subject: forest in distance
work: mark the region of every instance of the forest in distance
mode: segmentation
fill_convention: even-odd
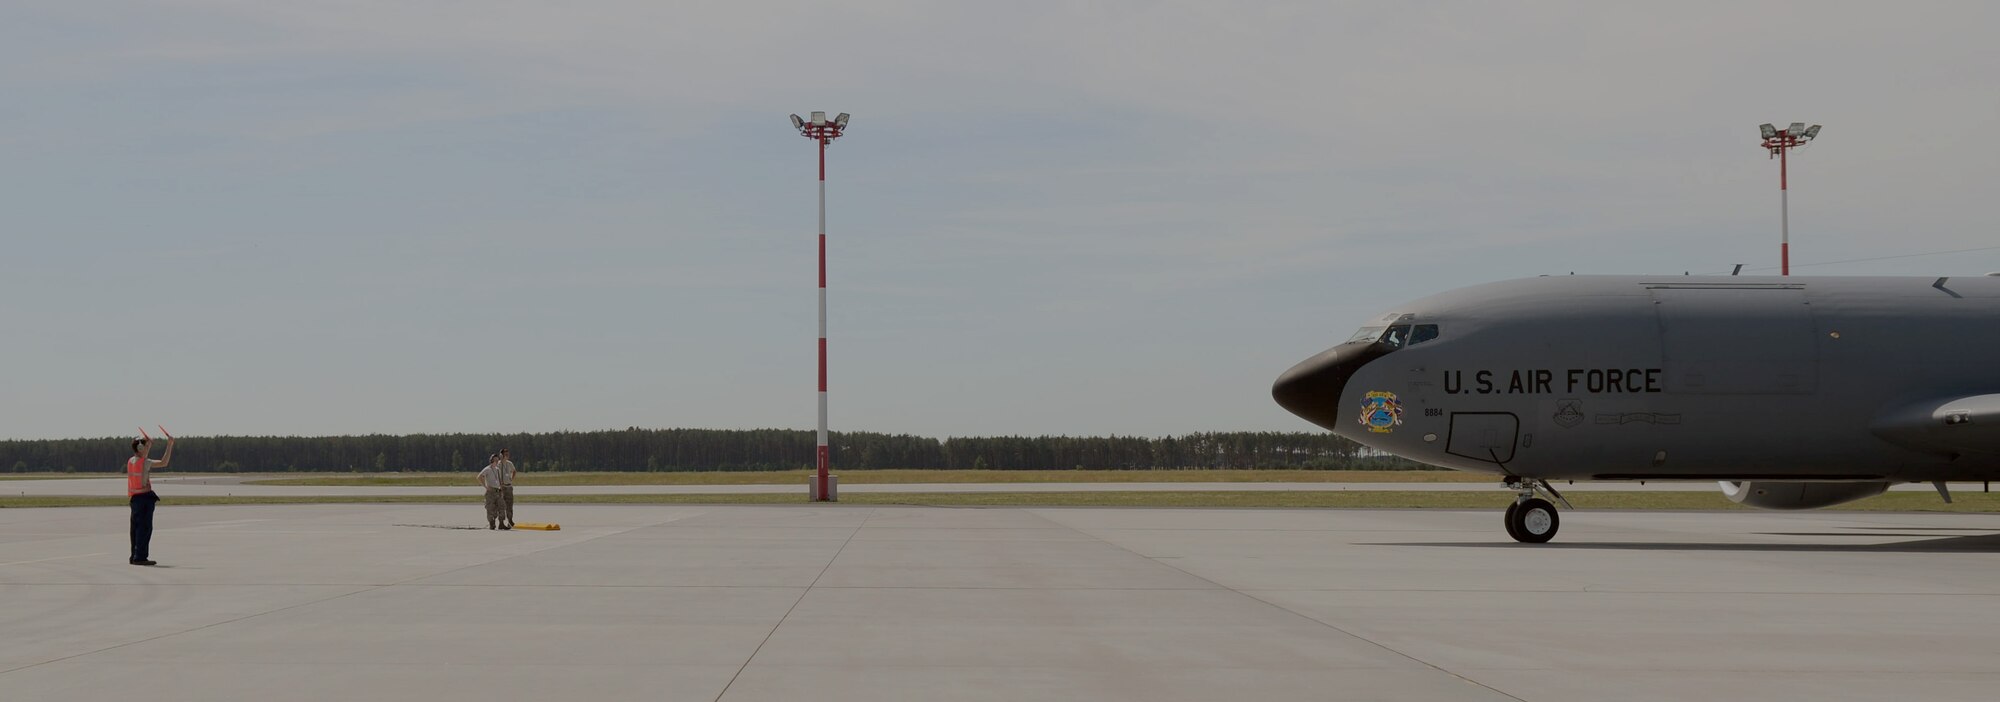
[[[476,470],[490,453],[505,447],[523,469],[538,471],[755,471],[812,468],[816,451],[816,433],[809,430],[636,429],[534,433],[323,436],[237,436],[181,437],[170,470],[197,472],[425,472]],[[1162,437],[1014,436],[938,438],[865,432],[830,433],[831,464],[840,469],[983,469],[1006,470],[1097,469],[1284,469],[1403,470],[1428,468],[1419,463],[1371,452],[1354,442],[1327,432],[1211,432]],[[129,437],[0,441],[0,473],[59,472],[119,472],[130,453]],[[156,442],[153,455],[157,458],[164,448]]]

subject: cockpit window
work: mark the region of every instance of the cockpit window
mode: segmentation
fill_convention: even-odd
[[[1415,325],[1412,330],[1412,335],[1409,342],[1410,345],[1420,344],[1435,339],[1439,336],[1438,325]]]
[[[1404,324],[1390,326],[1381,338],[1381,342],[1393,348],[1402,348],[1408,344],[1412,325]]]
[[[1439,335],[1438,325],[1430,324],[1416,325],[1399,324],[1387,326],[1374,326],[1364,327],[1355,333],[1346,343],[1365,342],[1378,342],[1393,348],[1402,348],[1436,339]]]

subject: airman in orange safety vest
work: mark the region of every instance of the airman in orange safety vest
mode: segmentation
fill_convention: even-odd
[[[150,482],[150,473],[152,469],[168,467],[174,450],[174,439],[169,435],[165,453],[160,460],[149,459],[151,438],[134,439],[132,443],[133,456],[126,463],[127,489],[131,511],[130,531],[131,554],[128,562],[134,565],[153,566],[157,563],[149,559],[149,547],[153,529],[153,516],[159,497],[153,492]]]

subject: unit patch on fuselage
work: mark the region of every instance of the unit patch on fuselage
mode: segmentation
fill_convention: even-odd
[[[1558,411],[1551,417],[1555,423],[1564,428],[1572,428],[1579,425],[1585,421],[1586,417],[1581,408],[1581,400],[1574,398],[1565,398],[1557,401]]]
[[[1362,404],[1363,411],[1359,420],[1361,424],[1368,427],[1370,432],[1387,434],[1393,432],[1394,428],[1401,425],[1403,411],[1395,392],[1372,391],[1365,394]]]
[[[1443,370],[1443,382],[1446,394],[1643,394],[1664,392],[1660,378],[1662,368],[1591,368],[1587,369],[1525,369],[1509,371],[1478,370],[1471,373],[1471,384],[1467,384],[1466,372],[1461,370]]]

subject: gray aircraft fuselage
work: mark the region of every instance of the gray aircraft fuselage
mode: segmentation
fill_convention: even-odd
[[[1670,479],[1885,482],[2000,479],[2000,277],[1780,277],[1566,276],[1514,280],[1463,288],[1398,306],[1365,325],[1380,328],[1298,364],[1278,379],[1273,396],[1292,413],[1374,449],[1439,466],[1530,478],[1604,480]]]

